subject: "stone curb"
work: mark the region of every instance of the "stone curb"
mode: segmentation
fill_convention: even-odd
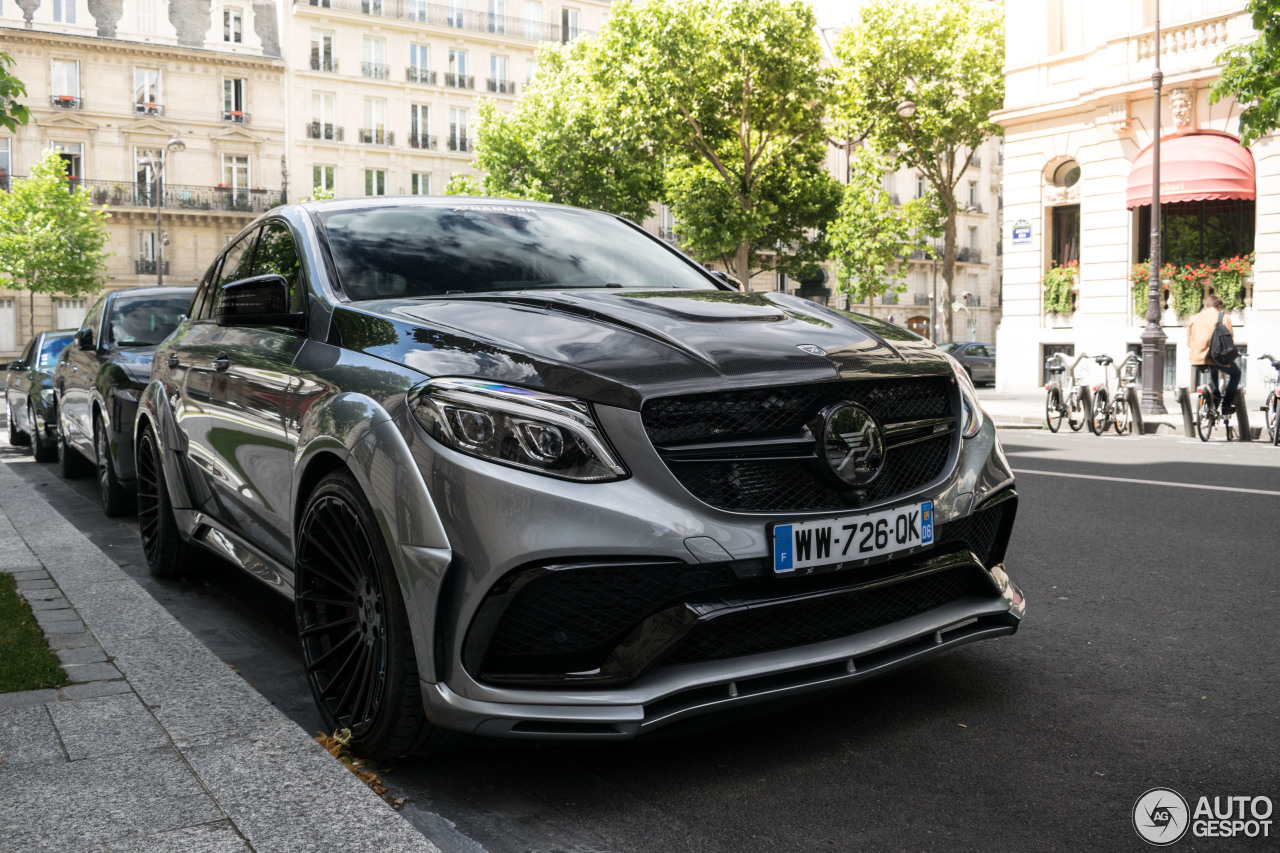
[[[0,465],[0,570],[20,575],[19,586],[72,682],[61,688],[0,695],[0,851],[153,850],[180,853],[271,851],[290,853],[324,850],[439,853],[438,849],[227,666],[5,464]]]

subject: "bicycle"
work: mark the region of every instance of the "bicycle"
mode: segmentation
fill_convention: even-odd
[[[1222,415],[1220,405],[1222,396],[1221,389],[1212,382],[1212,374],[1208,368],[1197,367],[1197,383],[1196,427],[1197,433],[1202,442],[1208,442],[1218,421],[1222,421],[1226,429],[1226,441],[1234,441],[1234,432],[1229,416]],[[1199,381],[1206,372],[1210,375],[1203,384]],[[1223,375],[1219,375],[1219,383],[1227,378]]]
[[[1280,361],[1269,355],[1261,355],[1258,360],[1269,362],[1278,375],[1272,378],[1266,378],[1264,382],[1268,390],[1266,400],[1262,408],[1265,414],[1265,424],[1266,434],[1274,445],[1280,445],[1280,396],[1277,395],[1277,391],[1280,386]]]
[[[1132,431],[1132,419],[1128,399],[1123,390],[1134,383],[1141,357],[1131,351],[1117,367],[1110,356],[1098,356],[1093,359],[1103,370],[1103,382],[1093,388],[1092,413],[1089,423],[1091,432],[1098,436],[1113,428],[1118,436]],[[1113,392],[1108,379],[1113,373],[1116,383]]]
[[[1046,395],[1046,424],[1051,432],[1057,433],[1065,416],[1072,431],[1078,431],[1083,427],[1086,420],[1086,403],[1082,392],[1083,386],[1076,375],[1076,368],[1087,355],[1081,354],[1067,367],[1065,355],[1056,352],[1046,360],[1046,370],[1049,375],[1049,382],[1045,385]],[[1071,387],[1064,395],[1063,380],[1064,374],[1071,377]]]

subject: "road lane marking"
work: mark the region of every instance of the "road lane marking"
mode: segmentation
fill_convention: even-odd
[[[1270,496],[1280,496],[1280,491],[1252,489],[1236,487],[1229,487],[1200,484],[1115,477],[1015,468],[1011,470],[1016,474],[1028,474],[1135,484],[1206,490],[1221,491]]]

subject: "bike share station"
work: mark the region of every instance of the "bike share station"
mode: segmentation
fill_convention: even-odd
[[[1176,429],[1172,423],[1164,420],[1147,422],[1141,411],[1141,389],[1136,381],[1142,358],[1131,351],[1118,365],[1111,356],[1081,354],[1069,362],[1067,356],[1057,352],[1046,359],[1046,426],[1056,434],[1065,419],[1072,431],[1079,431],[1087,424],[1093,434],[1100,436],[1113,429],[1116,434],[1155,434],[1163,422]],[[1237,389],[1233,424],[1231,415],[1222,415],[1219,392],[1212,388],[1207,374],[1193,387],[1178,387],[1174,394],[1181,412],[1182,432],[1187,437],[1209,441],[1218,423],[1225,426],[1227,441],[1249,441],[1260,439],[1280,445],[1280,400],[1277,396],[1280,361],[1264,354],[1257,360],[1269,362],[1278,375],[1267,380],[1268,396],[1260,409],[1265,415],[1265,425],[1255,430],[1250,425],[1244,389]],[[1087,359],[1103,371],[1101,382],[1091,383],[1081,367]]]

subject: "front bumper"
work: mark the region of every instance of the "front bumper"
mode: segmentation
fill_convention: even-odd
[[[919,499],[933,499],[940,534],[935,547],[890,562],[781,583],[767,571],[767,522],[787,520],[773,515],[722,512],[695,500],[672,476],[647,439],[635,412],[597,407],[605,431],[637,477],[606,484],[565,483],[471,459],[443,448],[410,425],[410,448],[424,473],[452,547],[452,559],[437,597],[435,668],[421,679],[427,716],[445,728],[478,734],[533,738],[624,739],[700,713],[839,687],[865,677],[918,662],[969,642],[1015,632],[1026,611],[1020,591],[1007,579],[1002,564],[1016,502],[1011,475],[990,422],[977,437],[958,442],[944,481],[884,503],[891,506]],[[492,641],[514,596],[494,605],[523,572],[566,571],[613,561],[636,567],[678,565],[692,574],[731,571],[735,587],[683,583],[680,595],[627,631],[626,642],[611,634],[626,654],[579,660],[580,669],[563,666],[549,678],[490,665]],[[683,651],[699,633],[739,620],[734,637],[751,636],[771,613],[784,614],[796,643],[735,644],[722,636],[700,644],[702,654]],[[945,535],[976,513],[1005,503],[1008,519],[985,546]],[[916,596],[911,606],[885,609],[907,581],[929,584],[948,575],[964,581],[940,597]],[[839,622],[841,600],[855,608],[871,594],[890,618],[856,624]],[[825,606],[820,618],[804,608],[785,614],[803,597]],[[826,631],[810,631],[813,619],[835,621]],[[630,596],[615,594],[611,600],[624,604]]]

